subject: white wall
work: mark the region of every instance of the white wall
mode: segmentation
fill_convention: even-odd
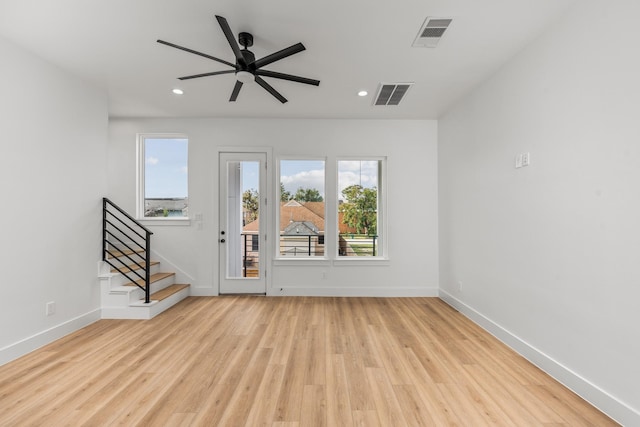
[[[605,411],[627,425],[640,425],[640,308],[640,54],[639,1],[592,0],[577,3],[570,13],[439,121],[439,182],[441,295]],[[531,152],[531,166],[515,170],[515,155],[524,152]]]
[[[1,239],[0,260],[2,279],[0,286],[0,364],[16,357],[99,318],[99,297],[97,279],[97,261],[100,257],[101,219],[101,196],[106,193],[107,97],[65,72],[47,63],[0,37],[0,81],[4,82],[0,99],[1,140],[0,165],[0,182],[3,205],[0,214]],[[45,303],[56,302],[56,314],[45,317]]]
[[[109,155],[109,194],[113,201],[134,213],[135,203],[135,152],[136,132],[181,132],[189,136],[189,212],[203,214],[203,227],[200,231],[193,222],[187,227],[154,226],[153,243],[157,252],[180,268],[193,284],[192,295],[215,295],[218,291],[218,148],[223,147],[271,147],[275,161],[283,155],[326,156],[330,161],[337,156],[387,156],[388,192],[387,193],[389,260],[385,265],[369,266],[336,266],[331,263],[297,265],[278,261],[271,267],[268,294],[305,295],[437,295],[438,283],[437,204],[437,127],[435,121],[406,121],[211,119],[110,120]],[[275,175],[271,184],[278,184]]]

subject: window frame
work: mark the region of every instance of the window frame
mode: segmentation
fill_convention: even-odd
[[[136,219],[144,225],[190,225],[190,212],[188,216],[174,217],[145,217],[145,192],[146,158],[145,141],[148,139],[185,139],[187,142],[187,167],[189,162],[189,139],[187,135],[182,133],[138,133],[136,136],[136,165]],[[187,168],[187,199],[189,196],[189,174]]]
[[[389,261],[388,243],[388,231],[386,217],[386,204],[387,194],[386,189],[387,179],[387,164],[388,160],[387,156],[338,156],[335,161],[335,213],[335,240],[334,265],[348,265],[359,264],[365,262],[372,262],[377,263]],[[376,256],[345,256],[339,254],[339,200],[340,194],[339,161],[378,161],[377,206],[377,215],[376,226],[377,230],[376,247]]]
[[[327,191],[329,187],[328,184],[328,171],[329,159],[325,156],[291,155],[283,155],[276,158],[276,171],[275,175],[276,181],[274,189],[276,203],[274,203],[275,213],[274,232],[278,239],[274,239],[274,265],[290,263],[300,264],[311,263],[315,265],[328,262],[331,253],[327,249],[327,244],[326,236],[333,231],[327,229],[332,223],[327,216],[329,214],[328,197]],[[323,235],[324,239],[322,256],[308,256],[300,257],[282,256],[280,253],[280,217],[281,189],[280,185],[281,181],[281,161],[316,161],[324,163],[323,189],[324,211],[324,231]]]

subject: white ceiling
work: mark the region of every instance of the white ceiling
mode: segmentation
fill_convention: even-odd
[[[277,117],[422,119],[437,118],[462,96],[488,77],[563,14],[573,0],[159,0],[0,0],[0,34],[40,56],[103,89],[108,93],[111,117]],[[179,82],[176,77],[230,68],[222,64],[156,43],[159,38],[235,63],[233,54],[215,18],[216,14],[226,17],[233,32],[247,31],[254,35],[253,53],[259,58],[299,42],[303,43],[307,50],[269,65],[265,69],[321,80],[319,87],[270,78],[264,78],[290,101],[283,105],[258,85],[244,85],[236,103],[228,102],[235,80],[233,73]],[[436,49],[412,48],[412,43],[427,16],[452,17],[453,22]],[[380,82],[416,82],[399,106],[377,107],[371,103]],[[186,93],[179,97],[170,92],[175,87],[181,87]],[[362,99],[355,94],[363,88],[370,95]]]

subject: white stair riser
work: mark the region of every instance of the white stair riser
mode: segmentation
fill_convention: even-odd
[[[175,283],[175,275],[172,275],[156,282],[152,283],[150,293],[153,293],[165,288]],[[144,291],[136,286],[132,286],[133,290],[129,296],[129,302],[136,302],[144,298]]]
[[[190,291],[188,287],[180,291],[161,301],[155,302],[150,305],[134,306],[118,306],[102,307],[102,319],[150,319],[161,313],[179,302],[190,295]]]
[[[101,303],[102,307],[109,306],[119,306],[128,305],[130,298],[128,287],[123,289],[119,292],[115,292],[113,287],[110,284],[110,278],[100,278],[101,294]]]
[[[164,300],[160,301],[156,305],[149,307],[151,314],[151,318],[161,313],[176,304],[190,295],[190,287],[187,287],[172,295]],[[131,307],[134,308],[140,308],[138,307]]]

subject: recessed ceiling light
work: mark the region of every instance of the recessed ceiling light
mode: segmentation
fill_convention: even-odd
[[[358,96],[363,97],[368,95],[368,92],[366,90],[362,90],[358,92]]]
[[[183,90],[176,88],[172,90],[173,93],[177,95],[181,95],[185,92]]]

